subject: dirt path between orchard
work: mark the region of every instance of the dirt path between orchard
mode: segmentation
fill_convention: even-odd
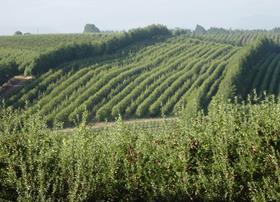
[[[25,83],[29,80],[33,79],[33,77],[32,76],[28,76],[18,75],[19,76],[15,76],[12,78],[7,82],[0,87],[0,95],[1,97],[5,97],[9,95],[17,88],[24,85],[24,83]]]
[[[145,119],[139,119],[123,120],[123,123],[126,125],[133,125],[150,123],[154,124],[164,122],[162,121],[171,122],[176,120],[176,118],[147,118]],[[95,122],[97,123],[92,123],[87,126],[93,129],[100,129],[104,128],[111,127],[115,126],[116,122]],[[76,128],[64,128],[66,129],[62,129],[61,132],[71,132]]]

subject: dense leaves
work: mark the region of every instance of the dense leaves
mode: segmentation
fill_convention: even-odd
[[[274,81],[278,78],[278,74],[274,76],[273,83],[277,86],[271,86],[272,75],[274,71],[278,71],[277,68],[279,57],[280,50],[278,45],[268,38],[261,38],[255,42],[241,49],[241,51],[232,58],[228,67],[228,70],[226,75],[220,86],[218,94],[221,94],[226,97],[231,97],[235,95],[239,95],[245,98],[247,94],[252,92],[257,85],[256,89],[260,94],[265,91],[269,91],[272,87],[278,89],[278,85]],[[275,90],[269,92],[277,94],[279,93]],[[263,63],[263,60],[267,58],[267,63]],[[258,78],[257,80],[254,78]]]
[[[125,125],[119,120],[115,127],[97,131],[92,130],[83,124],[78,128],[68,134],[47,129],[44,120],[34,113],[31,117],[23,111],[14,111],[10,109],[1,109],[0,116],[0,198],[23,201],[52,201],[56,200],[71,201],[84,201],[107,200],[113,201],[128,200],[156,200],[237,201],[279,201],[280,179],[280,172],[279,168],[280,160],[280,127],[279,122],[280,105],[272,98],[268,98],[259,104],[232,104],[215,100],[211,105],[208,116],[198,114],[190,119],[185,119],[183,112],[174,124],[169,125],[166,119],[158,130],[136,129]]]

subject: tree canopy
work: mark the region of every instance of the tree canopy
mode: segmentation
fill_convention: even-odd
[[[86,24],[84,28],[84,33],[85,33],[100,32],[99,28],[98,28],[93,24]]]
[[[199,25],[197,25],[195,31],[194,30],[195,34],[205,34],[207,32],[205,28],[203,26]]]
[[[16,35],[23,35],[21,31],[17,31],[13,34]]]

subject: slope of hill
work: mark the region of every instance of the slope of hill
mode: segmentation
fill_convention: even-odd
[[[259,94],[266,92],[270,94],[274,94],[278,97],[280,88],[279,85],[280,74],[279,73],[279,62],[280,46],[271,39],[267,38],[263,38],[245,47],[234,57],[232,59],[229,65],[229,70],[225,78],[221,84],[218,94],[221,94],[227,97],[240,96],[244,98],[254,90]]]
[[[152,200],[161,201],[279,201],[280,159],[279,123],[280,101],[271,95],[259,104],[255,98],[246,99],[247,94],[253,91],[278,95],[280,91],[280,51],[279,42],[273,37],[258,33],[249,37],[239,36],[231,40],[230,35],[224,34],[214,40],[206,34],[200,36],[190,35],[173,35],[164,27],[153,26],[143,29],[134,30],[91,43],[66,44],[43,52],[36,56],[27,56],[18,48],[10,46],[12,59],[19,53],[24,61],[29,58],[29,62],[21,69],[16,59],[0,66],[5,73],[0,82],[8,80],[0,89],[0,93],[6,104],[21,109],[16,109],[0,105],[0,199],[11,201],[95,201],[99,200],[114,201]],[[171,116],[178,112],[178,116],[163,120],[158,123],[152,121],[127,124],[119,117],[115,125],[110,127],[90,129],[85,121],[100,121],[113,119],[120,114],[125,118],[160,117],[162,114]],[[66,126],[79,123],[79,127],[72,130],[61,128],[61,121]],[[14,77],[25,72],[33,77]],[[233,104],[229,98],[240,96]],[[202,109],[208,114],[196,113]]]
[[[177,104],[180,103],[181,98],[200,88],[206,88],[210,91],[205,95],[209,98],[214,95],[217,90],[219,83],[222,79],[229,59],[237,52],[238,48],[233,46],[191,39],[183,36],[173,38],[163,42],[148,46],[130,54],[123,59],[110,59],[95,63],[86,67],[71,71],[65,71],[65,69],[52,70],[40,76],[19,90],[6,101],[16,106],[23,106],[26,101],[30,102],[30,112],[38,111],[47,117],[49,121],[64,121],[73,123],[76,118],[80,118],[84,110],[88,110],[92,119],[99,120],[112,119],[120,114],[125,117],[141,117],[160,116],[162,112],[167,115],[173,114]]]
[[[202,109],[206,110],[212,99],[217,93],[229,98],[239,94],[244,97],[255,89],[260,93],[264,91],[271,93],[278,94],[280,89],[277,82],[280,78],[279,73],[279,50],[278,45],[279,35],[264,33],[230,33],[218,34],[213,38],[211,34],[206,34],[199,36],[187,34],[171,36],[169,31],[164,26],[151,26],[146,28],[133,30],[127,33],[121,33],[117,36],[98,36],[104,39],[91,44],[85,43],[73,44],[53,49],[44,53],[32,60],[32,65],[25,68],[25,72],[35,75],[35,79],[28,81],[24,86],[20,87],[8,96],[3,97],[8,105],[19,107],[27,106],[30,113],[38,112],[45,117],[50,125],[56,122],[63,122],[67,124],[72,124],[81,120],[84,111],[88,111],[90,121],[114,120],[118,115],[128,118],[158,117],[163,115],[173,116],[181,107],[185,107],[191,114],[197,110]],[[84,35],[84,40],[91,40]],[[13,47],[12,41],[7,46]],[[73,36],[69,35],[69,41]]]
[[[143,28],[133,29],[127,32],[114,33],[71,35],[52,35],[26,36],[4,37],[0,38],[0,85],[6,82],[9,78],[23,72],[26,75],[37,75],[45,72],[52,68],[56,67],[62,63],[79,59],[95,56],[100,56],[106,54],[110,54],[133,43],[141,41],[150,40],[156,37],[158,38],[170,35],[171,33],[165,26],[159,25],[153,25]]]
[[[257,40],[264,37],[272,39],[275,43],[280,44],[280,34],[267,31],[245,31],[239,30],[241,31],[228,31],[223,33],[221,32],[208,32],[205,34],[198,34],[192,33],[194,34],[189,34],[189,36],[203,40],[209,40],[215,42],[230,44],[240,46],[249,45],[247,44],[253,43]]]
[[[101,43],[110,39],[117,34],[62,34],[60,35],[37,35],[15,36],[4,36],[0,37],[0,85],[6,82],[10,78],[20,73],[24,73],[25,69],[31,68],[34,63],[34,60],[38,58],[42,55],[67,46],[74,43],[77,44],[85,44],[83,43],[92,44]]]

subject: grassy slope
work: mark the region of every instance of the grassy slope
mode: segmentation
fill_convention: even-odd
[[[125,117],[129,118],[134,117],[158,117],[163,113],[167,115],[174,114],[179,107],[182,98],[191,92],[195,92],[199,89],[204,88],[209,91],[206,96],[208,100],[214,95],[222,78],[223,73],[230,58],[237,52],[238,48],[230,45],[215,43],[193,39],[186,36],[174,37],[166,41],[150,45],[135,51],[129,49],[123,52],[124,56],[98,62],[94,61],[91,63],[87,63],[86,67],[80,68],[69,73],[59,70],[54,70],[39,77],[28,85],[18,91],[8,99],[8,102],[22,107],[26,101],[30,102],[31,111],[35,112],[38,108],[41,113],[48,117],[50,121],[56,120],[61,121],[72,122],[77,116],[80,117],[85,108],[89,111],[91,119],[98,120],[113,119],[120,114]],[[73,64],[69,63],[66,67],[68,69]],[[218,78],[218,83],[214,80]]]
[[[7,99],[8,104],[16,106],[22,106],[29,102],[29,111],[33,113],[38,110],[52,123],[58,121],[72,123],[81,119],[82,111],[87,110],[90,114],[90,120],[112,120],[120,114],[124,117],[129,118],[157,117],[163,115],[173,115],[182,106],[186,107],[190,114],[202,108],[206,110],[213,97],[217,93],[229,97],[236,95],[246,95],[256,88],[258,93],[266,91],[277,94],[280,90],[277,84],[279,70],[278,57],[278,50],[275,45],[265,48],[266,44],[273,43],[266,41],[261,43],[257,39],[263,34],[245,33],[240,34],[223,34],[199,36],[202,40],[192,39],[197,36],[178,36],[165,41],[152,44],[143,44],[143,40],[125,47],[108,53],[104,56],[98,55],[94,58],[83,59],[82,56],[73,62],[66,63],[59,66],[58,70],[52,70],[46,73],[40,73],[36,79],[17,91]],[[74,35],[56,35],[54,36],[42,36],[34,37],[34,44],[40,44],[40,39],[53,41],[60,40],[69,41],[78,39],[88,40],[94,36]],[[9,38],[9,44],[2,39],[2,43],[8,47],[13,47],[21,42],[19,38]],[[22,36],[29,37],[22,41],[22,47],[29,47],[30,36]],[[228,44],[239,41],[247,45],[240,47]],[[279,35],[269,35],[275,42]],[[37,63],[47,67],[41,60]],[[53,52],[59,56],[59,52]],[[60,61],[67,62],[68,59]]]
[[[43,55],[61,48],[66,47],[70,44],[79,44],[88,43],[92,44],[97,43],[101,43],[110,39],[114,36],[116,36],[119,34],[62,34],[58,35],[38,35],[16,36],[1,36],[0,39],[0,86],[4,83],[10,78],[18,74],[22,74],[34,66],[34,61],[39,58]]]
[[[279,72],[278,68],[280,48],[279,45],[274,42],[268,38],[261,38],[253,43],[246,46],[242,48],[237,55],[230,60],[228,71],[223,81],[222,81],[218,91],[218,95],[221,95],[227,98],[231,98],[234,96],[240,96],[244,98],[255,90],[260,94],[266,91],[271,94],[279,95],[279,86],[276,81],[280,79],[278,72]]]
[[[200,114],[190,119],[186,118],[184,113],[171,125],[164,124],[161,130],[145,130],[126,127],[120,119],[114,128],[102,131],[93,131],[88,129],[84,122],[70,135],[52,131],[46,127],[46,116],[42,117],[22,111],[13,112],[9,109],[0,109],[0,198],[25,201],[33,200],[37,201],[58,200],[79,201],[108,200],[112,201],[127,200],[157,200],[238,201],[280,201],[279,138],[279,121],[280,105],[272,99],[264,101],[257,105],[234,104],[214,99],[206,116]],[[279,50],[274,45],[264,49],[262,43],[257,43],[249,47],[246,47],[237,55],[224,67],[222,61],[213,61],[212,69],[218,76],[212,80],[207,74],[202,77],[204,71],[211,70],[209,64],[198,70],[195,75],[196,80],[186,79],[194,85],[186,96],[186,104],[190,103],[188,97],[194,97],[197,103],[207,103],[212,96],[210,91],[230,97],[250,90],[256,84],[260,90],[268,89],[275,93],[279,88],[277,84],[279,70]],[[74,66],[87,65],[74,77],[76,70],[67,72],[54,70],[44,74],[17,96],[34,97],[34,102],[48,103],[43,97],[52,91],[52,95],[61,93],[64,88],[57,89],[57,84],[69,79],[67,84],[71,85],[75,79],[82,77],[88,81],[99,67],[95,59],[88,61],[79,61]],[[98,64],[105,68],[118,70],[140,61],[146,50],[148,54],[153,50],[161,54],[156,48],[151,50],[147,47],[138,55],[132,54],[129,61],[109,59],[101,60],[106,64]],[[202,45],[192,52],[183,49],[182,55],[196,53],[193,63],[201,61],[219,48],[219,44],[199,41],[193,43]],[[83,93],[86,83],[74,90],[68,89],[72,96],[63,98],[62,106],[68,106],[68,101]],[[251,78],[246,89],[240,88],[244,75]],[[155,87],[160,85],[162,81],[156,78]],[[210,81],[214,81],[210,88],[207,87]],[[88,119],[85,112],[82,120]],[[200,83],[209,78],[208,82]],[[43,84],[45,79],[46,90]],[[37,92],[35,86],[40,88]]]

